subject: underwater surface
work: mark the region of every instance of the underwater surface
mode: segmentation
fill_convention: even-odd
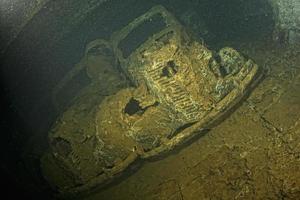
[[[151,200],[254,199],[300,199],[300,47],[293,44],[287,33],[278,31],[276,13],[269,1],[257,0],[253,1],[229,0],[152,1],[122,0],[84,3],[76,0],[60,3],[50,0],[32,18],[1,56],[1,82],[4,95],[1,122],[1,132],[5,133],[1,145],[3,162],[1,166],[8,188],[18,190],[24,197],[50,199],[80,199],[131,200],[147,199]]]

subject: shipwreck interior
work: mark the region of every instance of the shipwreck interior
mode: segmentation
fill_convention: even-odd
[[[261,99],[252,96],[218,126],[203,137],[199,137],[165,156],[144,162],[137,169],[133,169],[124,176],[101,189],[97,189],[85,196],[77,196],[77,198],[96,199],[232,199],[268,198],[273,199],[295,199],[300,193],[300,182],[295,177],[299,177],[299,149],[300,134],[298,125],[300,109],[299,49],[295,50],[284,41],[285,37],[279,34],[280,38],[274,41],[274,34],[276,26],[276,9],[266,0],[142,0],[96,0],[81,1],[77,0],[57,1],[30,1],[16,0],[9,3],[0,3],[3,13],[1,23],[1,44],[0,48],[1,72],[1,136],[1,171],[6,191],[12,197],[21,195],[25,198],[53,199],[57,198],[57,191],[47,183],[41,172],[40,165],[40,157],[48,148],[48,132],[56,121],[69,107],[81,89],[90,83],[86,75],[79,74],[74,80],[63,87],[55,94],[57,98],[53,102],[53,91],[57,85],[80,61],[85,52],[87,43],[100,38],[108,40],[112,34],[157,4],[162,5],[177,18],[196,39],[205,44],[210,50],[215,51],[227,46],[235,48],[247,57],[251,58],[260,66],[265,68],[266,77],[259,86],[263,88],[254,95],[262,95]],[[133,98],[125,109],[129,116],[143,111]],[[290,101],[285,105],[274,104],[273,112],[277,111],[279,118],[272,120],[277,115],[268,110],[262,110],[277,101],[281,102]],[[283,169],[279,169],[275,162],[270,161],[274,155],[278,162],[290,164]],[[271,147],[282,142],[286,145],[291,145],[289,150]],[[177,71],[176,66],[170,62],[171,72],[167,71],[166,76]],[[278,100],[290,92],[293,96],[288,100]],[[102,86],[99,92],[108,93]],[[293,141],[288,140],[288,136],[293,137]],[[255,171],[259,168],[262,174]],[[285,153],[289,155],[283,159]],[[111,51],[104,54],[110,55]],[[281,79],[276,79],[279,74]],[[271,182],[271,187],[266,186]],[[104,70],[103,73],[111,73]]]

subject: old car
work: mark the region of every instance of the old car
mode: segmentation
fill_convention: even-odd
[[[190,35],[177,19],[162,6],[155,6],[120,30],[112,34],[109,45],[114,55],[116,68],[121,68],[118,72],[125,75],[129,86],[121,88],[116,93],[111,93],[94,105],[84,103],[89,97],[82,98],[69,107],[54,125],[49,135],[50,150],[42,159],[42,168],[45,177],[51,185],[63,193],[76,193],[84,191],[89,191],[93,188],[104,185],[118,177],[131,165],[138,159],[144,159],[160,155],[169,152],[187,141],[204,133],[224,119],[258,82],[263,74],[261,69],[252,60],[245,57],[230,47],[225,47],[216,52],[209,50],[202,41],[197,39]],[[85,56],[96,56],[88,54]],[[106,77],[110,76],[109,72]]]

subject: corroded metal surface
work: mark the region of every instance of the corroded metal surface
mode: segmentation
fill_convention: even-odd
[[[117,62],[134,86],[121,89],[117,92],[117,88],[103,99],[99,85],[104,84],[108,86],[122,81],[117,73],[107,73],[116,79],[107,84],[103,79],[106,75],[102,69],[113,69],[113,61],[101,62],[107,58],[104,49],[109,49],[108,43],[98,40],[90,44],[82,62],[62,82],[62,86],[72,79],[78,71],[86,68],[93,84],[82,92],[75,103],[66,111],[54,126],[49,136],[50,142],[50,152],[42,158],[42,167],[46,178],[63,193],[76,193],[90,190],[95,187],[106,184],[118,176],[139,158],[148,158],[166,153],[216,125],[255,85],[262,76],[262,72],[252,60],[244,58],[236,50],[226,47],[215,53],[188,35],[185,30],[170,13],[161,6],[156,6],[113,35],[111,39],[112,48],[115,54]],[[160,27],[149,35],[152,30],[148,27]],[[99,67],[91,66],[93,59],[99,60],[93,64]],[[87,100],[89,93],[93,98]],[[144,29],[138,29],[145,24]],[[100,93],[96,96],[91,93]],[[53,96],[58,96],[56,91]]]
[[[265,79],[255,88],[247,100],[227,119],[205,135],[179,151],[174,152],[169,156],[145,164],[135,173],[124,181],[104,190],[100,190],[85,199],[92,200],[96,199],[123,200],[127,199],[166,200],[225,199],[298,199],[300,194],[300,162],[299,158],[300,140],[300,90],[300,73],[299,69],[300,57],[300,52],[281,49],[273,50],[275,46],[268,46],[263,43],[264,47],[259,45],[243,47],[243,51],[251,55],[260,65],[264,65],[269,69]]]

